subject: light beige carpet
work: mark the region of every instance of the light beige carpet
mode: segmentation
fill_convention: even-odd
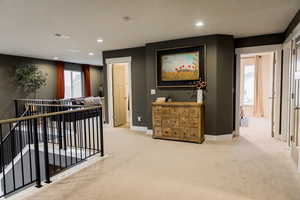
[[[198,144],[159,140],[155,140],[148,135],[119,128],[121,129],[105,129],[105,140],[106,152],[111,156],[63,180],[53,183],[32,196],[27,200],[195,200],[248,200],[252,199],[263,200],[300,200],[300,177],[289,155],[287,147],[282,143],[268,137],[265,130],[259,130],[243,129],[240,137],[230,142],[206,142],[200,145]]]

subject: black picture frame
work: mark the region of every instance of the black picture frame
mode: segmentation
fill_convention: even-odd
[[[205,81],[205,59],[206,49],[205,45],[197,45],[199,46],[185,47],[169,49],[165,49],[157,50],[156,53],[156,72],[157,86],[158,88],[185,87],[196,87],[195,83],[200,80]],[[163,81],[161,77],[162,65],[161,59],[163,55],[179,54],[192,52],[196,52],[197,50],[199,57],[199,76],[196,80],[168,81]]]

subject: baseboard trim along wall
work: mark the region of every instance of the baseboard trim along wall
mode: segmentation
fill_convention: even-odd
[[[140,131],[147,132],[147,127],[141,126],[133,126],[129,129],[135,131]]]
[[[151,129],[147,129],[147,130],[146,134],[151,135],[153,135],[153,130]]]
[[[231,141],[233,139],[234,135],[232,132],[231,134],[217,135],[205,135],[205,140],[210,141]],[[153,135],[153,130],[151,129],[142,130],[147,133],[145,134],[152,135]]]
[[[208,141],[231,141],[233,138],[233,133],[229,134],[219,135],[205,135],[205,140]]]

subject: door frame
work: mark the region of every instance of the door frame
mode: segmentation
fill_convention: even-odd
[[[107,67],[107,73],[108,93],[108,114],[109,124],[108,122],[109,127],[114,127],[114,119],[113,112],[114,114],[113,97],[113,79],[112,68],[113,64],[126,63],[128,63],[128,87],[129,95],[128,93],[129,103],[129,108],[130,106],[129,113],[129,119],[130,123],[129,124],[131,129],[133,125],[132,112],[132,88],[131,69],[131,57],[119,57],[117,58],[113,58],[105,59],[105,60]]]
[[[235,130],[234,135],[239,137],[240,133],[240,85],[241,59],[241,55],[244,54],[251,54],[269,52],[274,52],[275,54],[275,58],[276,62],[275,64],[275,68],[277,72],[275,75],[275,79],[274,81],[280,80],[281,74],[281,57],[282,45],[280,44],[278,45],[270,45],[251,47],[237,48],[235,49],[236,61],[236,72],[235,77],[236,75],[235,84],[236,85],[235,92],[235,124]],[[278,109],[276,109],[278,113],[275,113],[275,124],[275,136],[279,136],[279,120],[280,114]],[[277,91],[278,94],[276,99],[274,99],[278,102],[274,105],[280,105],[280,90],[281,90],[280,86],[276,85],[273,89],[273,91]]]

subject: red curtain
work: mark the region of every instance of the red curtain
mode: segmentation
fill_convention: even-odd
[[[91,85],[90,70],[90,65],[82,65],[82,67],[84,75],[84,91],[85,97],[87,97],[91,96]]]
[[[57,99],[63,99],[64,97],[65,90],[64,81],[64,62],[58,61],[60,62],[56,62],[57,79]]]

